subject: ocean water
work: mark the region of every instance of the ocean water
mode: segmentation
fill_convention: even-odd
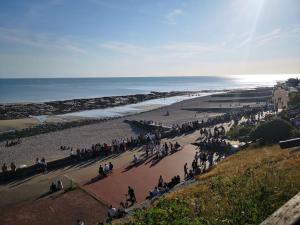
[[[123,95],[148,93],[151,91],[191,91],[214,90],[218,90],[240,88],[250,88],[260,86],[269,86],[273,85],[278,81],[291,77],[291,75],[243,75],[239,76],[207,76],[163,77],[133,77],[99,78],[70,78],[16,79],[0,79],[0,103],[34,102],[38,102],[73,99]]]

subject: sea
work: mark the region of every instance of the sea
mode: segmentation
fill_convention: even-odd
[[[203,96],[208,94],[220,92],[231,89],[248,88],[271,86],[277,82],[285,80],[292,77],[297,77],[297,75],[241,75],[237,76],[180,76],[172,77],[168,76],[164,77],[117,77],[85,78],[36,78],[0,79],[0,103],[27,103],[31,102],[36,103],[50,101],[100,97],[109,96],[118,96],[136,94],[146,94],[152,91],[166,92],[173,91],[196,91],[200,92],[197,96]],[[196,95],[191,96],[178,96],[170,98],[152,100],[145,102],[132,105],[123,106],[99,110],[93,110],[77,112],[71,114],[72,116],[95,117],[100,118],[104,117],[119,116],[125,113],[133,113],[143,111],[152,106],[157,106],[167,105],[190,98],[196,97]],[[208,89],[211,92],[207,93]]]
[[[152,91],[189,91],[218,90],[242,88],[251,88],[259,86],[272,86],[278,81],[284,80],[294,75],[241,75],[239,76],[192,76],[170,77],[122,77],[100,78],[40,78],[12,79],[0,79],[0,103],[40,102],[62,100],[99,97],[108,96],[117,96],[135,94],[141,94],[148,93]]]

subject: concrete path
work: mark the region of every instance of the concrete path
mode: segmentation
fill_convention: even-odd
[[[137,201],[140,202],[144,201],[150,190],[152,190],[158,183],[159,176],[161,175],[165,181],[170,181],[173,176],[178,175],[182,178],[184,177],[184,172],[183,168],[185,163],[190,167],[194,158],[196,147],[192,145],[186,145],[183,149],[171,155],[165,157],[159,161],[156,161],[152,156],[145,161],[137,166],[133,166],[130,164],[113,171],[109,176],[95,182],[88,182],[82,187],[93,193],[103,201],[114,206],[118,207],[121,201],[125,201],[126,197],[125,196],[130,185],[135,190]]]

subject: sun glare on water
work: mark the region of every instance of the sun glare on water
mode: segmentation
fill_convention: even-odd
[[[238,80],[242,83],[249,84],[254,84],[258,86],[270,86],[276,84],[276,82],[284,81],[290,78],[295,78],[299,77],[299,74],[292,75],[290,74],[284,75],[286,74],[273,74],[265,75],[257,74],[254,74],[250,75],[236,75],[231,77]]]

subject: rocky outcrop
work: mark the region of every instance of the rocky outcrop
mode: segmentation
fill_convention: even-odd
[[[16,119],[25,118],[30,116],[47,115],[53,115],[64,114],[83,110],[102,109],[110,107],[120,106],[130,104],[132,104],[148,100],[170,97],[181,95],[191,94],[195,92],[152,92],[148,94],[140,94],[123,96],[101,97],[99,98],[81,99],[66,100],[60,101],[55,101],[40,103],[28,103],[6,104],[0,104],[0,120],[11,119]]]

